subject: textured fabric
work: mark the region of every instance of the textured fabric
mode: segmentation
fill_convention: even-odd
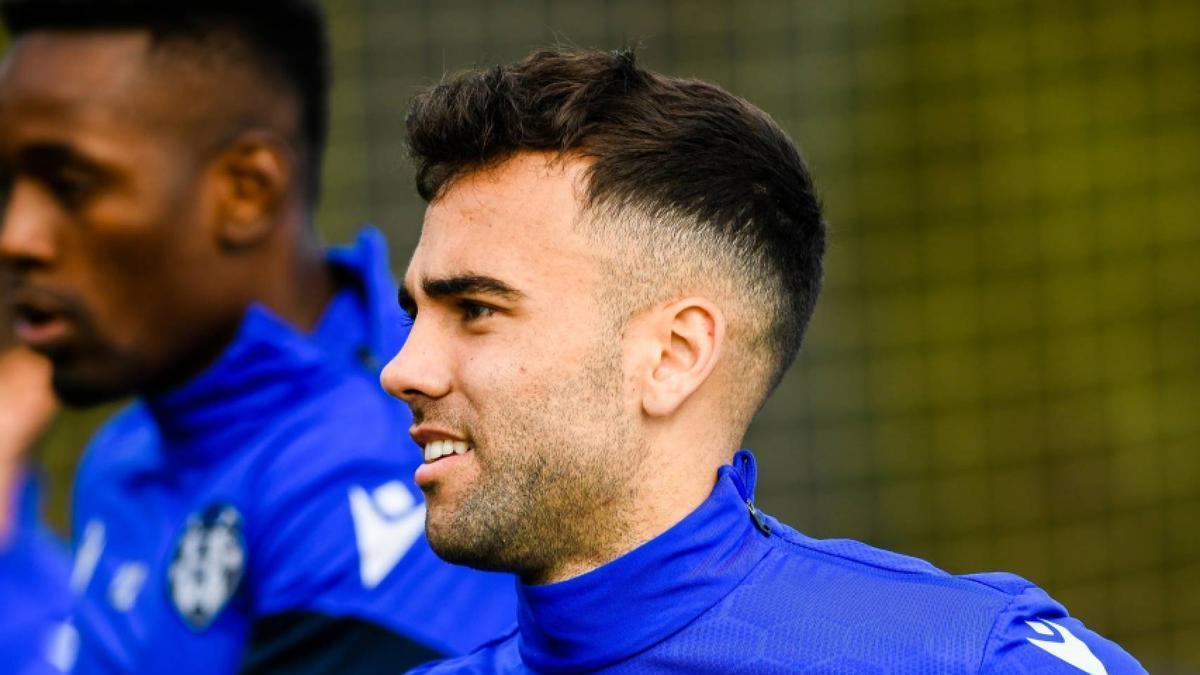
[[[76,672],[221,673],[238,669],[256,620],[295,611],[354,618],[384,628],[442,654],[465,653],[513,624],[515,615],[512,577],[452,567],[436,558],[423,536],[424,505],[411,477],[422,456],[406,434],[411,421],[406,408],[378,387],[378,368],[401,347],[405,334],[381,235],[368,230],[353,248],[329,255],[343,285],[313,334],[300,334],[259,306],[249,310],[234,342],[208,371],[164,396],[136,402],[98,432],[81,463],[74,502],[75,583],[83,592],[74,617],[82,646]]]
[[[418,668],[419,673],[884,673],[932,675],[943,673],[1141,673],[1145,671],[1121,648],[1089,631],[1035,585],[1008,573],[954,577],[923,561],[844,540],[814,541],[753,507],[754,461],[749,452],[741,451],[732,466],[722,467],[710,498],[674,528],[609,564],[563,583],[519,588],[519,629],[468,656]]]
[[[32,480],[24,480],[17,494],[13,520],[7,537],[0,544],[0,661],[4,672],[26,675],[61,672],[55,665],[55,639],[68,615],[69,595],[67,591],[68,557],[66,547],[39,523],[36,488]]]

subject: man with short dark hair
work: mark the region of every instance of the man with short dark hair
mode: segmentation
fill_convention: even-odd
[[[511,578],[450,567],[436,558],[423,537],[424,506],[410,476],[418,458],[401,438],[410,421],[406,409],[378,388],[378,368],[406,336],[381,236],[368,230],[353,247],[325,252],[312,226],[327,115],[328,69],[323,17],[315,1],[4,0],[3,17],[14,41],[0,72],[0,261],[12,274],[17,335],[52,361],[54,390],[68,404],[87,405],[135,394],[140,398],[101,430],[84,454],[73,499],[75,564],[70,581],[82,597],[74,621],[81,648],[76,672],[380,672],[471,649],[512,623]]]
[[[464,658],[429,667],[428,672],[877,672],[908,673],[1043,672],[1140,673],[1132,657],[1084,627],[1036,586],[1007,573],[954,577],[920,561],[848,541],[814,541],[761,512],[754,503],[755,461],[739,444],[752,418],[795,356],[818,294],[825,228],[809,174],[791,141],[764,112],[710,84],[659,76],[638,66],[631,53],[544,51],[514,64],[459,76],[417,97],[407,121],[419,192],[430,204],[400,295],[414,322],[407,344],[383,372],[383,386],[413,409],[412,436],[425,450],[415,481],[427,493],[427,533],[434,549],[449,561],[519,574],[519,626],[510,635]]]

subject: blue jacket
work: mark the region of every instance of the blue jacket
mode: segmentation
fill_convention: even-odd
[[[611,563],[561,583],[519,587],[519,629],[466,657],[416,669],[421,673],[884,673],[921,675],[958,673],[1121,674],[1145,671],[1120,647],[1091,632],[1036,586],[1009,573],[954,577],[924,562],[847,540],[815,541],[761,513],[753,504],[755,465],[749,452],[741,451],[732,466],[721,467],[715,488],[705,503],[668,531]]]
[[[0,544],[0,661],[4,671],[20,675],[60,673],[65,664],[62,659],[69,657],[70,644],[62,645],[63,625],[68,615],[70,599],[67,587],[69,565],[66,547],[40,524],[36,488],[32,479],[22,482],[8,536]]]
[[[165,673],[276,672],[373,672],[402,669],[440,656],[464,653],[511,627],[515,619],[512,577],[449,566],[434,555],[424,537],[424,503],[411,478],[423,455],[406,433],[411,422],[407,408],[380,389],[377,372],[405,339],[407,322],[399,309],[382,236],[368,230],[353,247],[329,254],[343,285],[312,334],[302,334],[258,306],[249,310],[236,338],[214,365],[174,392],[134,403],[97,433],[80,466],[74,500],[75,585],[82,595],[74,616],[81,647],[75,672]]]

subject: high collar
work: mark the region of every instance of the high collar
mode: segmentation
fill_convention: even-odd
[[[235,439],[261,424],[260,412],[277,410],[293,401],[303,399],[312,387],[322,386],[320,374],[337,365],[355,363],[373,372],[403,344],[403,326],[387,261],[386,242],[376,230],[366,228],[351,247],[330,250],[328,260],[344,282],[311,334],[304,334],[258,304],[246,311],[236,337],[212,365],[188,382],[164,394],[146,398],[146,405],[172,455],[182,458],[195,453],[207,454],[213,448],[236,446]]]
[[[606,667],[641,652],[686,626],[732,591],[768,552],[767,532],[755,526],[753,499],[755,463],[748,450],[738,452],[733,464],[721,467],[712,493],[697,509],[659,536],[602,567],[566,581],[538,586],[518,585],[519,650],[523,661],[535,671],[575,672]]]

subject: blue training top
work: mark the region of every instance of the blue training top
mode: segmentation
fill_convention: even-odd
[[[379,388],[378,370],[401,346],[407,333],[381,235],[369,229],[353,247],[329,254],[342,286],[312,335],[302,334],[260,307],[250,308],[234,341],[212,367],[176,390],[132,404],[95,436],[79,469],[74,504],[76,562],[72,582],[82,595],[74,616],[81,647],[75,672],[163,673],[278,672],[372,672],[400,670],[433,658],[464,653],[509,629],[516,621],[513,577],[450,566],[436,557],[424,537],[424,502],[411,478],[423,455],[406,433],[412,421],[406,407]]]
[[[733,465],[722,467],[710,497],[690,515],[660,536],[600,568],[560,583],[519,587],[519,628],[470,655],[416,669],[414,673],[883,673],[923,675],[959,673],[1120,674],[1145,672],[1127,652],[1092,632],[1038,587],[1016,576],[1002,573],[952,576],[923,561],[846,540],[814,541],[754,508],[755,463],[750,452],[738,452]]]
[[[70,604],[67,582],[69,565],[67,549],[40,522],[36,484],[27,478],[21,481],[15,500],[14,517],[7,536],[0,544],[0,660],[4,671],[22,675],[58,674],[69,665],[62,660],[69,657],[70,644],[63,645],[63,623],[67,618]]]

